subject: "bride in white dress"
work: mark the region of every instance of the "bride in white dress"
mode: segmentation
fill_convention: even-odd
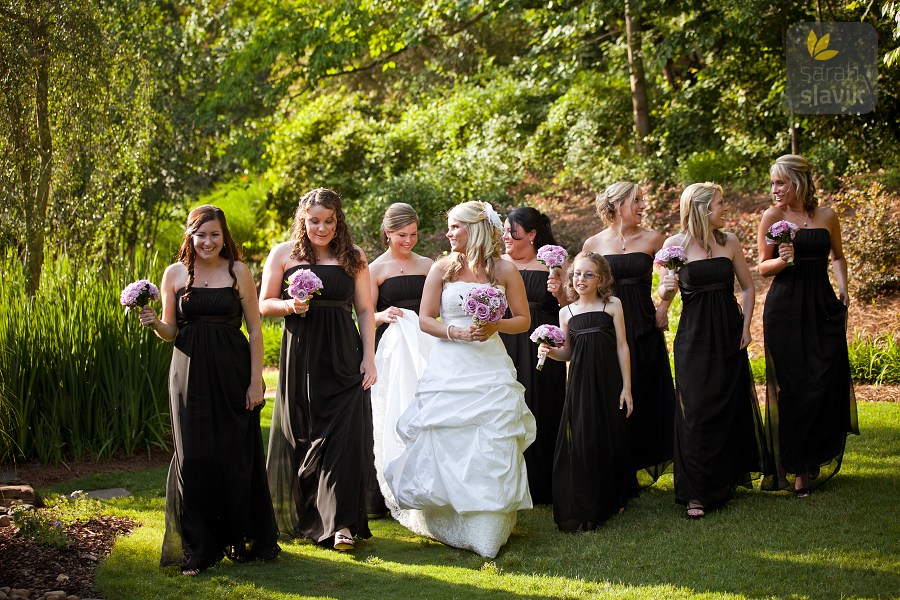
[[[410,530],[452,546],[471,550],[485,557],[495,557],[515,525],[518,510],[532,508],[523,453],[535,438],[535,421],[524,401],[524,388],[517,382],[515,368],[496,332],[517,333],[528,330],[530,319],[523,281],[514,264],[501,260],[501,220],[487,202],[468,202],[452,208],[448,216],[448,236],[452,253],[432,267],[425,282],[419,318],[421,331],[432,336],[428,363],[421,362],[423,346],[408,329],[390,327],[381,343],[408,357],[397,361],[383,353],[381,360],[395,365],[381,372],[373,397],[376,438],[376,463],[383,493],[394,517]],[[512,317],[476,328],[462,309],[462,300],[472,287],[489,283],[506,293]],[[424,370],[413,393],[413,381],[419,370]]]

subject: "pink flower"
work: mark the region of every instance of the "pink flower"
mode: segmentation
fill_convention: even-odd
[[[324,286],[322,281],[315,273],[308,269],[301,268],[290,275],[287,281],[288,286],[287,293],[291,298],[302,301],[308,302],[313,295],[320,294]],[[307,313],[302,313],[301,316],[305,317]]]
[[[120,294],[120,303],[128,309],[144,308],[151,300],[160,300],[160,291],[153,283],[145,279],[141,279],[126,286]]]
[[[502,319],[508,307],[507,302],[501,291],[489,285],[481,285],[471,288],[463,300],[462,306],[465,313],[473,316],[473,322],[478,326],[489,323],[495,323]]]
[[[568,256],[568,254],[566,250],[560,246],[548,244],[540,247],[537,252],[537,260],[549,268],[557,268],[564,265]]]
[[[565,334],[562,329],[556,326],[548,324],[544,324],[537,327],[530,337],[531,341],[539,344],[543,343],[556,348],[563,346],[565,342]],[[536,370],[542,370],[546,357],[540,357],[536,366]]]
[[[768,228],[766,235],[766,244],[778,244],[791,243],[800,227],[786,220],[782,220],[775,223]]]
[[[663,248],[655,254],[655,263],[669,270],[675,270],[684,266],[687,262],[687,258],[683,247],[675,245]]]

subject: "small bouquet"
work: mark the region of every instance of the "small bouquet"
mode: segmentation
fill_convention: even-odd
[[[489,285],[480,285],[469,290],[462,304],[465,313],[472,316],[475,325],[479,326],[490,323],[497,323],[504,315],[508,307],[505,296],[496,288]]]
[[[656,253],[655,260],[656,264],[665,268],[672,274],[686,264],[687,258],[683,247],[675,245],[671,246],[665,247]]]
[[[565,264],[568,254],[566,250],[560,246],[548,244],[540,247],[537,251],[537,260],[552,270],[554,268],[560,268]]]
[[[120,294],[120,303],[126,307],[126,312],[132,309],[140,309],[146,306],[151,300],[155,301],[160,299],[160,292],[157,286],[145,279],[142,279],[127,285]]]
[[[769,227],[765,235],[767,244],[791,244],[799,228],[798,226],[793,223],[786,220],[780,220]],[[790,265],[793,264],[793,257],[786,262]]]
[[[287,292],[290,297],[297,300],[308,302],[311,297],[316,294],[320,294],[324,286],[322,281],[315,273],[308,269],[299,269],[290,276],[287,281],[288,287]],[[305,317],[305,312],[300,316]]]
[[[539,344],[543,343],[556,348],[561,347],[565,342],[565,335],[562,329],[553,325],[545,324],[537,327],[530,336],[531,341]],[[542,370],[546,357],[541,357],[536,366],[536,370]]]

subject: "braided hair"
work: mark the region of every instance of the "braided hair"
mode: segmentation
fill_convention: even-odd
[[[217,220],[222,229],[223,243],[219,256],[228,260],[228,269],[233,281],[233,289],[237,288],[237,278],[233,270],[234,262],[242,260],[242,254],[232,237],[228,228],[224,212],[216,206],[206,204],[193,209],[188,215],[183,239],[177,255],[177,260],[186,266],[188,271],[188,278],[182,300],[188,301],[192,292],[194,280],[194,265],[196,254],[193,241],[193,237],[202,225],[211,221]]]

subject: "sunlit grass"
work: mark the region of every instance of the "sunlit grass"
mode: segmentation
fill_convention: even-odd
[[[370,521],[374,538],[359,543],[354,554],[340,554],[302,540],[283,542],[280,558],[265,564],[236,564],[226,561],[192,579],[180,576],[177,569],[158,569],[163,524],[165,466],[141,472],[98,475],[54,490],[126,486],[135,496],[108,502],[109,511],[137,519],[144,525],[117,542],[110,557],[98,569],[98,584],[107,598],[433,598],[652,598],[892,598],[900,589],[900,533],[896,520],[896,505],[900,484],[900,403],[863,403],[858,407],[863,436],[850,436],[842,472],[809,498],[800,501],[788,493],[740,492],[732,504],[700,521],[690,521],[674,502],[670,474],[629,504],[626,512],[592,534],[561,534],[555,527],[549,506],[521,512],[515,533],[496,559],[490,560],[414,535],[391,519]],[[263,414],[265,434],[272,407],[267,406]]]

